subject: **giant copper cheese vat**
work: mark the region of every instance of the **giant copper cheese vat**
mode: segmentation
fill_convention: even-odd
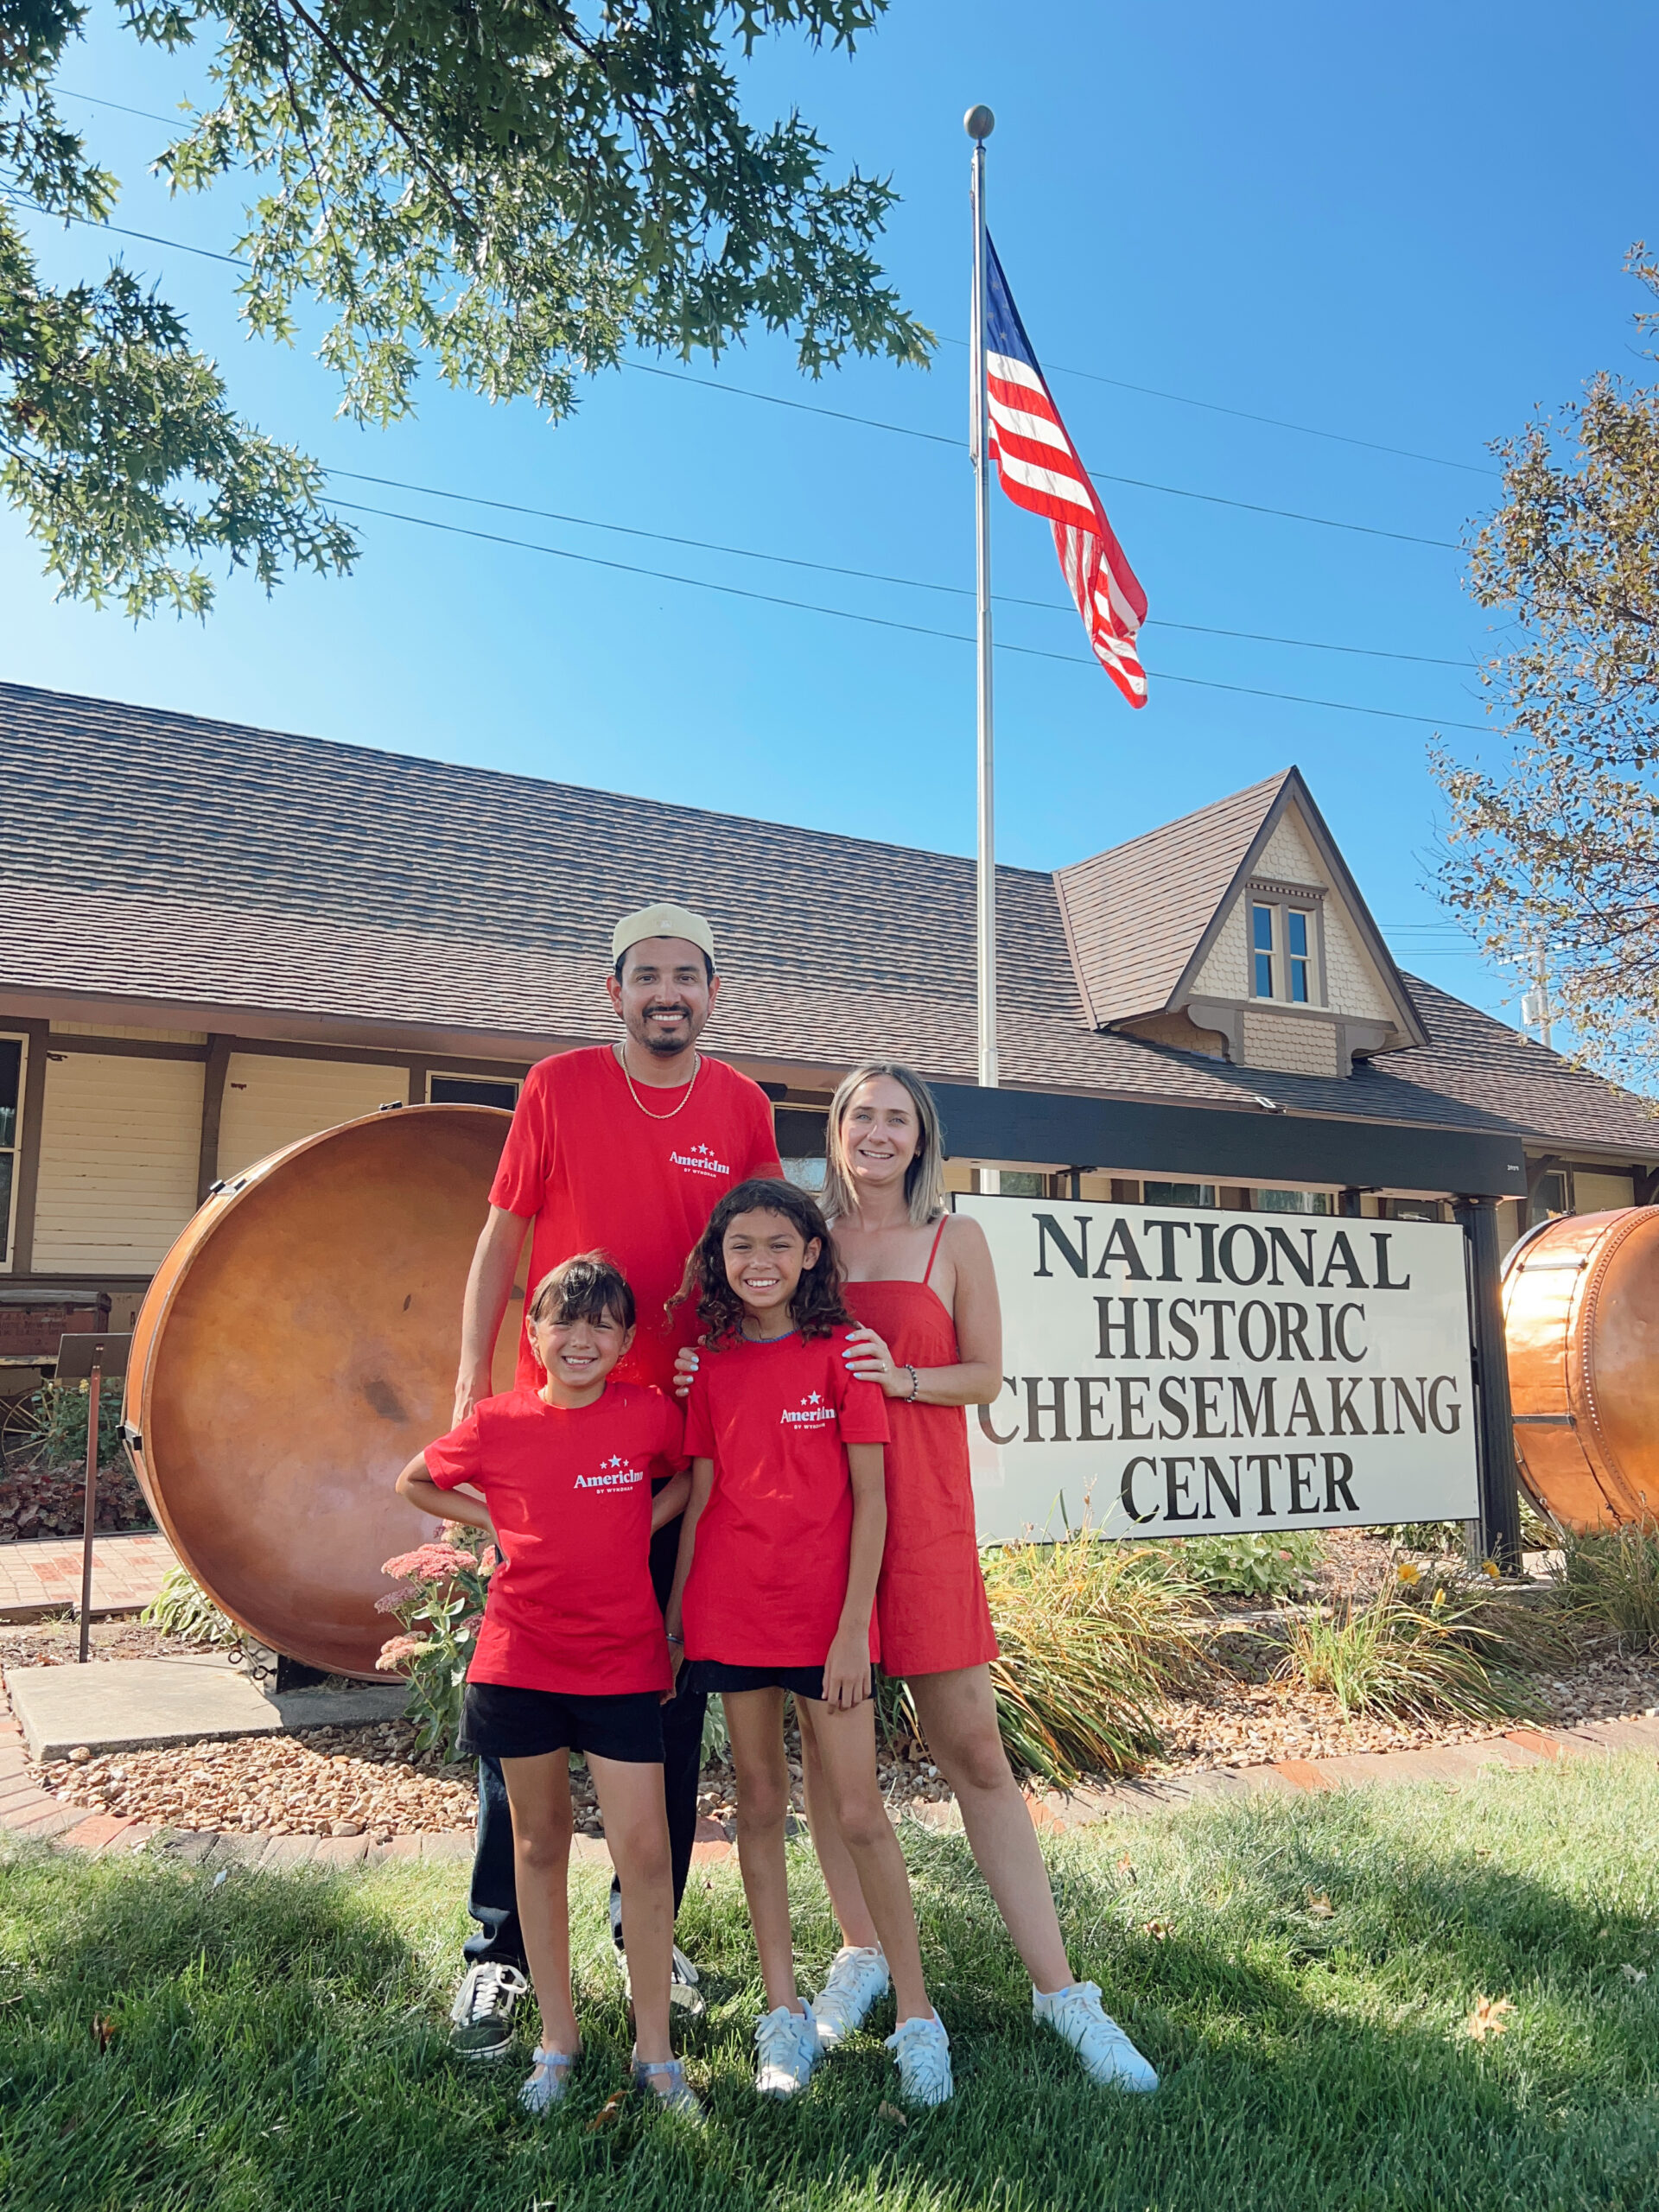
[[[1562,1526],[1577,1532],[1659,1517],[1659,1209],[1633,1208],[1557,1219],[1532,1232],[1511,1250],[1504,1266],[1503,1296],[1509,1369],[1516,1446],[1524,1479],[1536,1499]]]
[[[371,1675],[381,1643],[397,1625],[373,1608],[387,1588],[383,1560],[437,1535],[437,1523],[398,1499],[391,1485],[405,1461],[450,1424],[464,1285],[510,1116],[498,1109],[442,1105],[383,1111],[295,1143],[218,1187],[181,1235],[153,1281],[136,1324],[124,1405],[130,1450],[150,1507],[181,1559],[225,1611],[260,1640],[304,1662],[340,1673]],[[497,1351],[497,1387],[510,1384],[518,1334],[509,1320]]]

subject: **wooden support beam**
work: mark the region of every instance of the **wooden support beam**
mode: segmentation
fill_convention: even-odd
[[[197,1205],[203,1204],[219,1177],[218,1166],[221,1116],[230,1058],[237,1040],[227,1033],[210,1034],[204,1075],[197,1190]]]
[[[8,1021],[8,1027],[22,1033],[27,1039],[22,1095],[21,1138],[16,1160],[17,1185],[11,1270],[17,1276],[32,1273],[49,1029],[47,1020]]]

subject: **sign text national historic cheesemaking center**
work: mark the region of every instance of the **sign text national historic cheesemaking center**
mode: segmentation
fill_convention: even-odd
[[[1089,1525],[1101,1535],[1129,1537],[1474,1517],[1478,1496],[1463,1235],[1456,1226],[963,1196],[957,1207],[982,1223],[992,1249],[1003,1306],[1005,1385],[995,1405],[969,1410],[977,1523],[985,1542]]]

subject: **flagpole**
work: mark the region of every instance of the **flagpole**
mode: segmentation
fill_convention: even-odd
[[[988,106],[976,104],[964,117],[964,128],[973,142],[971,196],[974,240],[970,326],[971,431],[976,499],[977,773],[978,822],[976,926],[978,1083],[984,1087],[996,1087],[1000,1081],[996,1000],[996,931],[992,632],[990,577],[990,475],[986,365],[986,247],[984,143],[995,127],[995,117]]]

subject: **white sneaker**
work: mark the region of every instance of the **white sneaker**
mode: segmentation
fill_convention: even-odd
[[[822,1992],[811,2002],[819,2044],[825,2052],[832,2050],[850,2033],[861,2026],[871,2008],[889,1990],[890,1980],[886,1957],[879,1947],[843,1946],[836,1955]]]
[[[1050,2027],[1077,2050],[1086,2074],[1096,2084],[1136,2092],[1151,2092],[1158,2088],[1158,2075],[1124,2032],[1103,2010],[1099,1986],[1090,1982],[1073,1985],[1047,1995],[1033,1989],[1033,2009],[1035,2022]]]
[[[806,2086],[821,2053],[811,2005],[804,2004],[804,2011],[798,2014],[784,2005],[761,2017],[753,2035],[760,2055],[755,2088],[763,2095],[785,2097],[795,2094]]]
[[[914,2017],[902,2022],[887,2041],[887,2047],[893,2051],[899,2076],[899,2094],[906,2101],[922,2106],[938,2106],[948,2101],[954,2092],[948,2036],[941,2019]]]
[[[706,2002],[701,1991],[699,1971],[677,1946],[673,1945],[671,1955],[671,2004],[685,2011],[690,2018],[700,2018],[706,2012]]]

